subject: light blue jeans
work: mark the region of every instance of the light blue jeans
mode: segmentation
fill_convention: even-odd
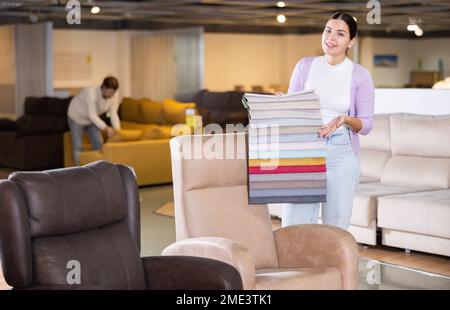
[[[327,188],[326,203],[283,204],[282,225],[283,227],[291,225],[317,223],[318,219],[320,205],[322,205],[322,222],[342,228],[347,229],[350,223],[353,203],[353,198],[356,187],[359,182],[359,157],[355,154],[351,145],[349,133],[348,129],[342,129],[334,132],[331,136],[326,139],[326,170]]]
[[[100,130],[93,124],[87,125],[83,125],[79,124],[74,121],[68,116],[68,123],[70,130],[72,145],[72,154],[75,165],[80,165],[80,152],[83,151],[83,137],[84,131],[86,131],[93,150],[100,150],[102,146],[103,142],[102,135],[101,137]]]

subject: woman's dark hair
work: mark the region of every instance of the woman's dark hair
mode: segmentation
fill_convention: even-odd
[[[329,20],[334,19],[339,19],[344,21],[348,25],[350,33],[350,39],[352,39],[356,36],[357,32],[357,24],[355,20],[350,14],[342,12],[336,12],[338,13],[334,13],[329,19]]]
[[[104,78],[103,82],[101,86],[102,88],[109,89],[117,90],[119,88],[119,84],[118,80],[115,77],[109,76],[105,78]]]

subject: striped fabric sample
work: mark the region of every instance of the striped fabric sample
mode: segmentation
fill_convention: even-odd
[[[280,96],[245,93],[242,101],[249,114],[248,153],[248,184],[249,204],[286,203],[310,203],[326,201],[326,163],[325,140],[317,135],[322,123],[320,115],[320,105],[319,98],[312,90]]]

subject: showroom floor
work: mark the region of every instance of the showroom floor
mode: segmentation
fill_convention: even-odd
[[[359,284],[359,289],[450,289],[450,259],[440,256],[414,252],[407,254],[399,249],[380,247],[374,247],[364,248],[360,247]],[[173,194],[171,185],[140,188],[141,201],[142,255],[158,255],[166,246],[175,241],[175,223],[173,217],[155,214],[155,211],[168,202],[173,200]],[[421,271],[417,268],[435,271],[429,272]],[[415,266],[413,268],[405,266]]]

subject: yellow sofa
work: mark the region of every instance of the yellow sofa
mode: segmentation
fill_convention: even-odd
[[[105,160],[112,163],[120,163],[134,168],[137,178],[138,186],[171,183],[172,179],[171,164],[169,141],[172,136],[191,133],[191,128],[186,125],[180,126],[180,132],[172,133],[172,127],[176,124],[185,124],[186,109],[195,108],[195,103],[179,103],[171,99],[167,99],[162,102],[155,102],[148,99],[137,100],[130,98],[124,98],[121,104],[120,113],[122,130],[118,136],[104,143],[101,151],[92,151],[86,136],[84,140],[84,147],[85,151],[80,154],[80,165],[99,160]],[[69,131],[64,136],[64,151],[65,167],[73,166],[71,141]],[[128,133],[140,131],[136,140],[125,137]],[[121,137],[124,132],[127,133]]]

